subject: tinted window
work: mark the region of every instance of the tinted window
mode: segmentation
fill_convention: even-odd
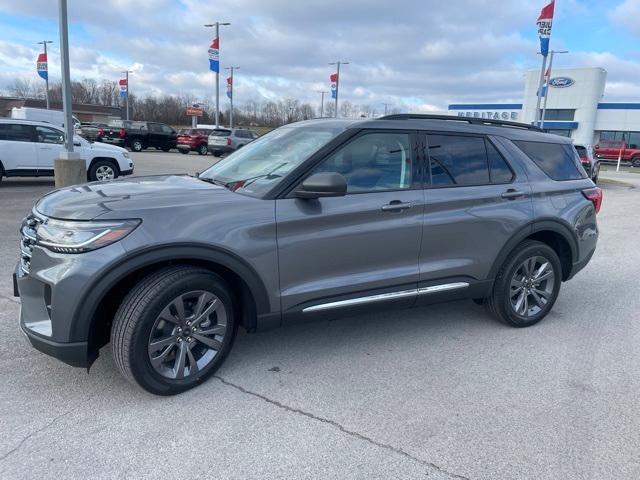
[[[571,109],[547,109],[545,112],[545,121],[573,121],[575,114],[575,110]]]
[[[576,151],[571,145],[556,143],[535,142],[523,141],[514,141],[515,144],[545,172],[549,177],[555,180],[567,180],[584,178],[582,170],[579,166]]]
[[[40,143],[60,144],[64,143],[64,136],[62,132],[58,130],[47,127],[37,126],[35,127],[36,133],[37,142]]]
[[[165,125],[161,125],[161,131],[164,133],[173,134],[174,132],[174,130],[170,127]]]
[[[489,140],[485,140],[490,171],[490,177],[491,183],[495,184],[510,183],[513,179],[513,173],[505,160]]]
[[[34,137],[33,134],[33,127],[29,125],[16,124],[0,123],[0,140],[15,141],[28,142],[32,142]]]
[[[219,137],[226,137],[230,136],[231,132],[230,130],[223,130],[217,129],[219,130],[213,130],[210,135],[212,136]]]
[[[575,148],[578,153],[579,156],[582,157],[587,158],[587,151],[585,147],[584,146],[576,145]]]
[[[431,168],[432,185],[436,186],[449,185],[477,185],[489,183],[489,172],[484,139],[479,137],[471,137],[447,135],[428,135],[429,153]]]
[[[412,161],[409,134],[405,133],[369,133],[361,136],[352,141],[331,156],[315,169],[314,173],[323,172],[337,172],[344,176],[347,182],[347,192],[352,193],[372,191],[407,189],[411,187],[413,179],[412,170]]]

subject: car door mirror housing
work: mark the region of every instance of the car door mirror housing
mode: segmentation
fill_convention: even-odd
[[[347,189],[347,183],[345,178],[340,174],[333,172],[327,172],[325,173],[317,173],[312,175],[302,182],[302,183],[294,192],[294,196],[298,198],[312,199],[324,197],[334,197],[346,195]]]

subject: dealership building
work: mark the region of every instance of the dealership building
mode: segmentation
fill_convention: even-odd
[[[573,138],[576,143],[596,145],[599,140],[625,140],[630,144],[640,145],[640,103],[611,103],[603,100],[607,71],[601,68],[576,68],[572,69],[554,69],[547,90],[547,103],[544,127],[549,132]],[[450,104],[447,114],[458,116],[507,120],[530,124],[535,121],[537,94],[540,70],[529,70],[526,74],[523,103],[496,103]]]

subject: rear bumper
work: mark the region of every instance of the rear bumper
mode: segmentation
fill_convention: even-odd
[[[229,153],[234,151],[234,148],[230,146],[225,145],[223,146],[212,145],[208,145],[208,150],[209,152],[214,154],[218,153],[222,154],[223,153]]]
[[[123,147],[125,144],[125,140],[123,139],[117,138],[117,139],[102,137],[101,142],[115,145]]]
[[[567,279],[568,280],[572,279],[574,276],[587,266],[596,250],[594,248],[586,257],[579,261],[573,263],[571,271]]]

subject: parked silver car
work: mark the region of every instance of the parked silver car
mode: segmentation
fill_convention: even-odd
[[[208,151],[216,156],[235,151],[259,137],[259,136],[256,132],[249,129],[239,128],[226,129],[222,128],[219,128],[212,131],[208,138]]]

